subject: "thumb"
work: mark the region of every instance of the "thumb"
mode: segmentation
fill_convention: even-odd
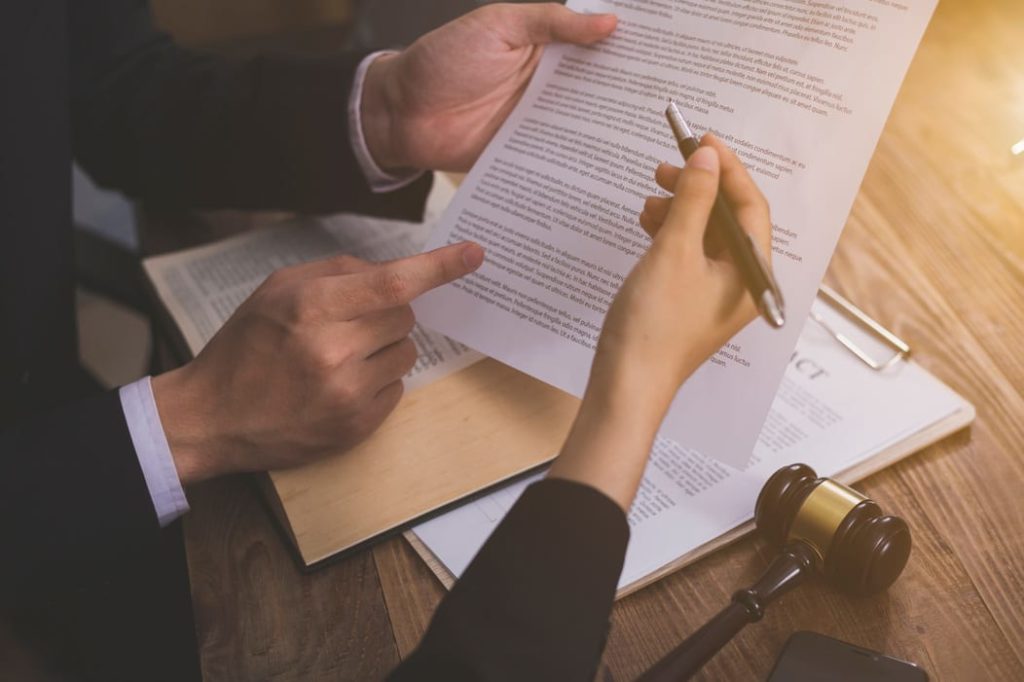
[[[703,240],[719,190],[720,170],[721,164],[717,150],[709,146],[702,146],[693,153],[679,174],[675,189],[675,195],[655,240],[669,245],[703,249]]]
[[[509,43],[511,47],[522,47],[560,42],[582,45],[590,44],[608,37],[616,27],[617,19],[614,14],[589,14],[577,13],[556,2],[530,5],[515,5],[506,10],[510,16],[506,17],[505,25],[510,28]]]
[[[437,248],[432,251],[382,264],[373,270],[353,275],[350,282],[361,295],[354,296],[353,317],[379,310],[407,304],[427,291],[460,278],[478,269],[484,258],[484,249],[471,241]]]

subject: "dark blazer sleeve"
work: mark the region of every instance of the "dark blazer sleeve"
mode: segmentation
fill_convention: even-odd
[[[73,404],[49,414],[33,417],[0,433],[0,534],[6,559],[0,562],[0,589],[8,597],[24,583],[37,577],[40,570],[73,571],[92,563],[114,561],[158,537],[159,525],[130,437],[117,392],[107,392]]]
[[[97,182],[158,205],[204,208],[275,209],[311,212],[353,211],[396,218],[418,219],[432,179],[428,175],[403,190],[383,195],[372,193],[350,147],[348,101],[357,65],[364,55],[350,53],[319,57],[265,55],[236,60],[182,49],[153,28],[145,0],[104,0],[71,3],[71,75],[74,152],[78,161]]]
[[[413,680],[557,680],[561,682],[593,680],[604,648],[613,601],[630,532],[624,512],[613,501],[593,488],[564,480],[547,479],[528,488],[489,539],[450,593],[442,600],[418,649],[389,677],[394,682]]]
[[[116,392],[107,392],[22,421],[0,433],[0,626],[9,626],[16,637],[56,670],[70,672],[69,679],[183,681],[199,679],[199,666],[180,523],[161,531]]]

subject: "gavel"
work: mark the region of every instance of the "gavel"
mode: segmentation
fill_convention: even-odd
[[[804,464],[795,464],[776,471],[759,493],[755,508],[755,527],[773,545],[782,549],[755,585],[735,592],[730,604],[666,656],[639,679],[643,682],[665,682],[689,679],[746,625],[761,620],[768,604],[803,583],[813,574],[822,574],[829,584],[851,594],[866,596],[884,590],[894,583],[905,567],[911,550],[911,534],[906,522],[896,516],[884,515],[878,504],[850,488],[826,478],[819,478],[812,468]]]

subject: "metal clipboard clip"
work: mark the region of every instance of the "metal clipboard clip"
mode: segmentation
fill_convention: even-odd
[[[812,309],[811,318],[849,351],[870,368],[879,372],[884,371],[900,361],[910,358],[912,351],[908,344],[865,313],[848,300],[826,285],[821,285],[817,295],[819,299],[859,328],[895,352],[885,360],[877,360],[849,337],[836,329],[818,313]]]

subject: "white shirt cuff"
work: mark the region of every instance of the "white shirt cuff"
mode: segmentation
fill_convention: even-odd
[[[160,526],[164,527],[188,511],[189,507],[157,409],[150,377],[145,378],[121,388],[119,394],[127,425]]]
[[[361,115],[361,104],[366,75],[372,62],[382,55],[395,54],[395,51],[379,51],[369,55],[360,62],[356,72],[349,100],[348,113],[351,144],[357,160],[372,191],[376,193],[383,193],[397,190],[416,181],[425,172],[420,170],[401,175],[393,175],[382,170],[373,159],[367,144],[363,131]]]

